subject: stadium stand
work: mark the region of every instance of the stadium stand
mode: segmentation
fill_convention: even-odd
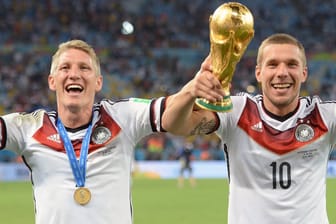
[[[224,1],[186,0],[134,0],[130,1],[114,0],[84,0],[78,1],[52,0],[19,1],[4,0],[0,2],[0,34],[0,114],[16,111],[31,111],[37,108],[53,109],[55,105],[54,95],[47,90],[47,75],[49,74],[51,54],[60,42],[76,38],[83,39],[93,45],[99,54],[105,83],[102,93],[98,98],[111,97],[117,99],[133,96],[142,97],[153,97],[175,92],[193,76],[203,58],[208,54],[209,48],[208,22],[210,14]],[[242,0],[241,2],[251,10],[255,19],[255,36],[238,66],[233,81],[232,92],[249,91],[254,95],[258,90],[254,74],[256,48],[264,37],[275,32],[286,32],[295,36],[303,42],[307,51],[310,77],[301,94],[318,94],[324,99],[336,99],[336,50],[336,17],[335,12],[336,2],[327,0],[312,1],[294,0],[256,0],[252,1]],[[223,154],[218,151],[218,142],[211,137],[205,137],[197,141],[199,148],[195,152],[195,159],[224,159]],[[174,137],[165,134],[164,139],[165,146],[160,159],[174,159]],[[148,159],[148,142],[141,142],[136,150],[137,159]],[[133,25],[135,31],[125,30],[122,24],[126,21]],[[1,155],[0,161],[13,161],[11,157]],[[336,152],[330,157],[336,160]]]

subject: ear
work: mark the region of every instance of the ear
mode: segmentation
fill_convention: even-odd
[[[306,67],[304,67],[302,74],[302,78],[301,82],[303,83],[307,80],[308,76],[308,68]]]
[[[96,80],[96,89],[95,87],[96,92],[97,92],[101,91],[103,84],[103,76],[101,75],[99,75]]]
[[[261,70],[259,66],[257,65],[255,69],[255,75],[256,79],[260,84],[261,80]]]
[[[53,91],[57,90],[56,89],[55,81],[55,77],[54,76],[50,74],[48,77],[48,81],[49,89]]]

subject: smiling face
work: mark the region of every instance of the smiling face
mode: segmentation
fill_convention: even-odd
[[[257,80],[261,85],[262,91],[264,98],[264,105],[266,109],[275,114],[281,116],[285,115],[290,112],[295,110],[298,104],[299,96],[301,85],[307,78],[307,70],[304,53],[297,45],[290,43],[269,43],[263,47],[259,53],[261,55],[258,59],[258,64],[256,67],[256,76]]]
[[[78,48],[70,48],[72,47],[61,50],[57,57],[53,58],[53,62],[51,74],[50,74],[48,79],[49,87],[51,90],[56,92],[57,104],[57,109],[59,113],[67,111],[74,113],[89,111],[91,112],[95,97],[96,92],[100,91],[102,87],[102,76],[98,73],[95,60],[85,51]]]

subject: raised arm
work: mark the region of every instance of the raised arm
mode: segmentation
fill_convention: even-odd
[[[222,99],[225,94],[219,80],[213,75],[209,57],[207,57],[202,64],[200,69],[193,79],[186,84],[181,90],[167,99],[166,108],[162,118],[162,125],[165,130],[173,134],[178,135],[186,136],[198,134],[206,134],[215,131],[217,123],[217,117],[214,112],[204,110],[196,106],[194,102],[197,97],[204,98],[212,102]]]

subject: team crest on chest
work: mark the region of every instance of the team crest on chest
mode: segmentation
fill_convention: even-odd
[[[96,144],[103,144],[107,142],[110,139],[111,135],[111,131],[107,128],[103,126],[99,126],[93,130],[92,137],[92,141]]]
[[[298,125],[295,132],[295,136],[298,141],[302,142],[306,142],[312,139],[313,139],[314,135],[314,131],[312,127],[306,124],[301,124],[299,125]]]

